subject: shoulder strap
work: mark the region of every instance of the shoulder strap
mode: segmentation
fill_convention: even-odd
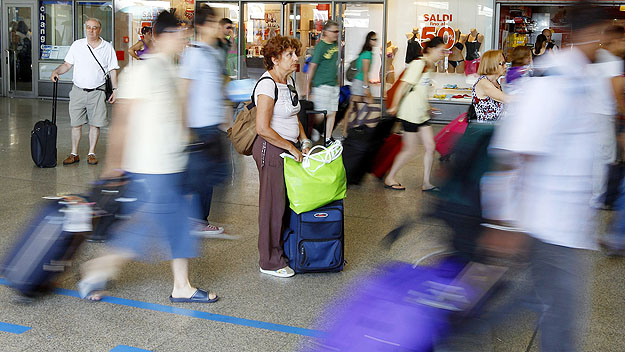
[[[278,97],[278,89],[277,84],[273,78],[269,76],[263,76],[265,77],[261,77],[257,82],[253,90],[253,92],[251,98],[252,105],[255,106],[255,100],[254,98],[256,89],[258,85],[261,81],[265,79],[269,79],[273,82],[274,82],[275,87],[274,92],[274,105],[276,104]]]
[[[106,77],[108,73],[106,72],[93,52],[91,48],[87,42],[87,46],[92,55],[102,70],[103,72],[105,77]]]

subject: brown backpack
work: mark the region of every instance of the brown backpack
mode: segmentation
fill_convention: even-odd
[[[253,149],[253,145],[257,136],[256,127],[256,107],[254,97],[256,88],[261,81],[265,79],[269,79],[273,81],[275,85],[275,94],[274,105],[277,100],[278,94],[278,88],[273,78],[267,76],[261,77],[254,88],[251,99],[238,114],[232,127],[228,129],[227,133],[236,151],[241,154],[247,156],[252,155]]]

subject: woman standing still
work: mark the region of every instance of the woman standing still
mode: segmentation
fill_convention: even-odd
[[[482,123],[491,123],[496,121],[501,117],[503,110],[503,104],[508,102],[509,96],[504,93],[498,79],[506,74],[506,64],[502,50],[492,50],[485,53],[482,57],[478,71],[479,77],[472,90],[472,103],[474,106],[477,117],[477,122]]]
[[[138,41],[128,49],[129,54],[134,58],[140,61],[142,56],[148,53],[152,44],[152,27],[143,27],[141,30],[141,35],[144,37]]]
[[[388,113],[392,115],[397,113],[397,118],[401,120],[404,129],[402,149],[396,158],[391,169],[384,182],[384,187],[393,190],[406,190],[395,178],[397,173],[417,152],[419,138],[425,147],[424,162],[424,171],[422,191],[435,191],[439,189],[430,183],[430,175],[433,162],[435,146],[433,130],[429,123],[431,108],[429,104],[429,96],[431,83],[430,72],[434,70],[436,62],[444,58],[446,50],[443,39],[439,37],[435,37],[425,44],[422,58],[414,61],[408,66],[407,71],[402,78]]]
[[[312,145],[299,121],[297,114],[300,110],[298,95],[292,82],[287,82],[288,77],[297,70],[298,54],[302,44],[296,39],[280,36],[276,36],[268,41],[261,50],[267,70],[260,78],[253,96],[256,106],[256,130],[258,135],[253,145],[253,157],[258,168],[260,185],[259,196],[259,237],[258,241],[260,273],[284,278],[294,276],[294,271],[288,266],[283,247],[283,219],[287,205],[286,189],[284,177],[284,165],[280,153],[289,152],[298,163],[302,161],[302,154],[294,144],[299,140],[302,144],[303,153],[307,153]]]

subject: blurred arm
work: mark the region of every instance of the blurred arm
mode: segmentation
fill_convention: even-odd
[[[306,87],[306,98],[309,99],[309,96],[311,92],[312,82],[313,79],[318,65],[316,63],[310,62],[309,64],[308,81]]]
[[[625,77],[621,76],[611,78],[613,79],[611,80],[615,98],[617,103],[618,111],[621,115],[625,115]]]
[[[111,120],[110,129],[107,146],[106,158],[101,176],[103,178],[119,176],[120,172],[116,170],[122,169],[122,164],[123,154],[125,147],[127,129],[128,121],[132,107],[133,101],[126,99],[121,99],[114,105],[113,116]]]
[[[185,127],[188,127],[188,120],[187,107],[189,100],[189,93],[190,89],[191,81],[190,79],[182,79],[181,78],[179,88],[180,86],[180,95],[181,111],[185,125]]]

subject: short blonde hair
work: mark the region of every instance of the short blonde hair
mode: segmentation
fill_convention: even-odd
[[[482,55],[480,63],[478,69],[478,75],[491,75],[497,73],[499,67],[500,59],[503,59],[504,56],[502,50],[491,50],[486,52]]]

